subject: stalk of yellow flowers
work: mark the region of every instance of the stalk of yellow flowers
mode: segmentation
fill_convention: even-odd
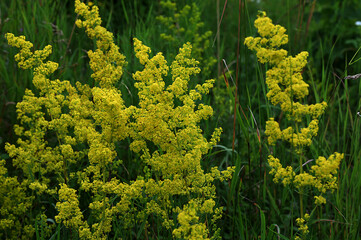
[[[308,95],[308,84],[304,82],[301,73],[307,62],[308,52],[302,52],[295,56],[289,56],[286,50],[279,47],[288,42],[288,35],[285,34],[286,29],[279,25],[274,25],[269,17],[267,17],[265,12],[260,12],[254,24],[258,31],[260,37],[246,37],[245,43],[249,49],[255,51],[259,62],[264,63],[269,63],[271,67],[266,73],[266,83],[268,87],[267,97],[273,105],[280,105],[281,109],[294,124],[282,130],[277,122],[272,117],[267,121],[265,133],[268,138],[269,145],[275,145],[278,140],[289,142],[299,156],[299,173],[294,170],[291,162],[288,166],[283,167],[279,159],[273,156],[272,154],[268,156],[268,163],[271,168],[270,174],[274,175],[274,183],[280,182],[285,186],[292,184],[297,188],[300,194],[300,217],[296,221],[302,236],[305,236],[308,232],[307,220],[311,217],[307,214],[304,214],[303,199],[303,195],[305,187],[312,187],[320,193],[314,196],[316,205],[320,205],[326,203],[324,196],[327,190],[333,190],[337,188],[337,181],[336,174],[344,154],[334,153],[327,159],[320,156],[316,161],[315,165],[307,172],[303,170],[303,158],[302,153],[304,148],[310,146],[312,142],[312,138],[317,135],[318,129],[318,119],[324,112],[327,106],[326,102],[310,105],[299,103],[303,98]],[[306,116],[310,116],[311,120],[306,127],[300,127]]]

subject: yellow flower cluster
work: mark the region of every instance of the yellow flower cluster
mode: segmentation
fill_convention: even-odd
[[[286,186],[292,183],[295,173],[293,170],[292,166],[288,166],[285,168],[282,167],[282,164],[281,164],[279,159],[271,155],[269,155],[268,158],[268,162],[271,168],[270,174],[274,175],[274,182],[277,183],[281,180],[282,183]]]
[[[308,234],[309,230],[308,231],[307,221],[309,221],[310,217],[310,215],[309,214],[305,214],[303,218],[297,218],[296,220],[296,224],[298,225],[300,233],[301,233],[301,236],[304,236]],[[298,238],[299,239],[298,235],[296,238],[296,239]]]
[[[59,191],[59,200],[61,201],[56,203],[58,209],[60,213],[55,219],[58,221],[63,220],[63,222],[66,227],[73,226],[79,227],[82,223],[82,217],[83,217],[80,210],[78,206],[79,202],[77,198],[76,190],[70,188],[65,184],[61,184]]]
[[[7,177],[7,170],[5,166],[5,160],[0,160],[0,239],[19,239],[19,235],[23,240],[31,238],[34,234],[35,230],[32,224],[26,216],[31,208],[34,198],[33,196],[27,196],[26,191],[27,181],[19,182],[16,177]]]
[[[271,169],[270,174],[274,175],[274,182],[281,182],[286,186],[292,183],[302,193],[304,188],[308,186],[315,188],[321,195],[315,197],[315,203],[318,205],[325,203],[326,199],[322,195],[328,190],[332,191],[337,188],[337,179],[336,175],[340,162],[343,158],[343,154],[334,153],[327,159],[323,157],[319,157],[308,173],[303,171],[302,152],[303,148],[311,145],[313,137],[317,135],[318,131],[318,119],[324,112],[327,106],[325,102],[319,103],[312,105],[306,105],[298,102],[308,95],[308,84],[304,82],[301,73],[307,62],[308,52],[302,52],[294,57],[288,55],[287,51],[279,48],[288,42],[288,37],[285,33],[286,29],[281,26],[273,24],[271,19],[267,17],[265,12],[261,12],[255,22],[255,26],[258,30],[260,37],[246,37],[245,42],[248,48],[257,52],[258,61],[262,63],[269,63],[271,67],[266,71],[266,83],[268,87],[267,98],[275,105],[280,105],[281,109],[294,124],[282,130],[277,122],[272,117],[267,121],[265,133],[268,138],[268,143],[274,146],[279,139],[290,143],[300,157],[299,168],[299,173],[296,172],[291,165],[284,168],[279,159],[269,154],[268,162]],[[308,231],[304,218],[297,219],[300,230],[305,235]],[[300,124],[307,119],[307,115],[311,119],[307,127],[299,128]]]
[[[289,127],[283,130],[281,130],[278,122],[274,121],[274,118],[270,118],[266,123],[266,129],[265,133],[268,137],[268,144],[273,145],[280,139],[288,142],[295,147],[297,151],[300,151],[303,147],[310,146],[312,142],[312,137],[316,136],[318,132],[318,120],[314,119],[309,123],[308,127],[302,128],[299,132],[295,132],[295,127]]]
[[[201,168],[200,162],[202,155],[209,151],[219,139],[221,129],[216,129],[210,141],[206,141],[198,125],[202,119],[206,119],[213,114],[212,107],[201,104],[197,106],[196,101],[201,99],[202,95],[208,93],[213,84],[213,80],[208,80],[203,85],[197,84],[195,88],[188,90],[188,83],[192,76],[200,72],[197,61],[191,58],[191,44],[184,44],[170,67],[170,72],[172,76],[172,84],[166,86],[162,76],[167,76],[169,69],[161,52],[153,57],[149,57],[150,49],[137,39],[134,39],[136,56],[145,67],[143,71],[136,72],[133,77],[136,81],[135,85],[138,89],[139,101],[140,108],[133,109],[133,115],[136,121],[130,124],[130,136],[133,140],[129,147],[135,152],[141,153],[141,157],[148,165],[152,174],[159,178],[166,178],[166,180],[155,181],[149,178],[146,184],[146,193],[150,196],[161,196],[161,204],[152,202],[152,209],[147,210],[164,217],[164,227],[175,226],[173,221],[166,216],[164,206],[171,207],[169,200],[172,195],[178,195],[189,196],[195,194],[203,195],[202,199],[197,199],[197,203],[204,205],[214,198],[215,190],[211,183],[216,179],[224,180],[230,178],[233,171],[233,167],[221,172],[216,168],[210,173],[204,174]],[[202,236],[208,236],[209,232],[194,214],[210,214],[214,211],[213,206],[204,211],[194,208],[194,204],[189,204],[192,208],[187,205],[179,212],[178,221],[181,226],[173,231],[175,237],[190,239],[203,239]],[[155,144],[159,149],[152,152],[148,146],[148,142]],[[188,223],[189,217],[195,225]],[[175,99],[179,100],[181,104],[177,105]]]
[[[337,153],[333,154],[327,159],[321,156],[316,160],[316,165],[312,166],[310,172],[312,174],[306,173],[301,173],[294,177],[294,183],[297,188],[302,188],[306,186],[313,186],[322,194],[314,197],[316,205],[320,205],[326,203],[326,199],[321,195],[326,193],[327,190],[331,190],[333,193],[333,190],[337,189],[337,179],[336,175],[341,161],[343,157],[343,154]]]
[[[25,69],[34,69],[34,74],[33,83],[36,88],[40,90],[40,95],[44,95],[50,82],[45,78],[52,73],[58,68],[58,64],[51,61],[43,62],[52,52],[52,46],[50,45],[46,46],[43,50],[38,50],[33,53],[31,49],[34,45],[30,42],[25,40],[25,36],[15,37],[12,33],[8,33],[4,35],[8,41],[8,44],[15,47],[21,49],[19,53],[15,55],[15,59],[18,63],[18,67]]]
[[[202,157],[220,140],[221,128],[216,129],[209,141],[203,135],[198,123],[214,114],[211,107],[201,103],[202,96],[209,93],[209,89],[213,87],[214,80],[208,80],[192,89],[187,89],[192,76],[199,73],[198,62],[191,57],[192,47],[189,43],[183,45],[175,59],[169,66],[162,53],[150,56],[151,49],[138,40],[134,39],[135,55],[145,68],[133,74],[139,97],[139,105],[125,106],[121,91],[114,86],[122,75],[125,58],[114,43],[112,34],[102,27],[97,7],[88,5],[76,0],[74,9],[84,20],[77,20],[76,25],[85,28],[87,35],[96,42],[96,50],[88,52],[93,77],[96,83],[94,87],[77,82],[75,87],[68,81],[52,80],[47,77],[57,69],[57,64],[50,61],[44,63],[45,58],[51,53],[51,46],[47,46],[43,50],[31,52],[32,44],[23,37],[16,37],[11,34],[6,34],[9,44],[21,49],[16,58],[20,67],[34,69],[34,84],[40,93],[39,97],[27,89],[23,101],[16,106],[20,124],[14,129],[18,137],[17,145],[6,144],[6,149],[13,161],[13,165],[23,172],[25,180],[21,183],[6,177],[6,181],[15,181],[13,186],[9,186],[25,193],[28,188],[34,196],[19,195],[18,201],[22,201],[22,207],[6,205],[7,212],[16,211],[16,215],[0,225],[4,229],[10,229],[12,223],[17,235],[22,231],[29,237],[34,230],[26,225],[20,226],[22,220],[15,225],[15,218],[30,207],[34,198],[58,199],[54,204],[58,213],[54,216],[47,216],[78,234],[80,239],[105,239],[114,229],[114,220],[123,230],[143,225],[149,226],[150,217],[159,219],[162,227],[172,231],[175,238],[196,239],[208,238],[214,229],[205,224],[207,218],[212,220],[212,225],[220,217],[222,208],[215,206],[215,180],[228,180],[232,175],[235,168],[231,167],[224,171],[213,168],[211,172],[205,174],[201,166]],[[122,161],[116,147],[125,142],[130,142],[129,148],[138,158]],[[138,175],[127,178],[121,173],[126,161],[141,166],[145,171],[138,171]],[[167,86],[163,78],[170,73],[173,82]],[[0,189],[0,201],[8,201],[3,195],[2,188],[8,185],[1,184]],[[48,217],[42,212],[38,212],[42,219]]]
[[[174,230],[173,234],[176,238],[183,239],[197,240],[200,239],[209,240],[207,227],[205,223],[200,223],[199,219],[199,215],[203,213],[212,213],[214,208],[215,204],[214,200],[209,199],[201,205],[196,201],[190,200],[189,204],[185,205],[181,211],[178,207],[175,212],[179,212],[178,216],[178,220],[180,224],[180,227]]]
[[[101,22],[101,18],[99,16],[99,11],[97,6],[92,6],[90,10],[84,3],[80,3],[80,0],[75,0],[76,7],[75,12],[84,17],[84,21],[77,19],[76,24],[79,28],[84,28],[90,39],[96,39],[96,44],[97,48],[95,52],[89,50],[88,55],[90,59],[90,67],[94,72],[91,76],[95,81],[99,82],[100,87],[105,88],[111,88],[121,77],[123,72],[122,70],[125,63],[125,57],[119,53],[119,47],[113,43],[113,33],[107,31],[104,27],[100,26]]]

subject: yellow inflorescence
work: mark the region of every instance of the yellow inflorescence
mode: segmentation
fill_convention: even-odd
[[[20,190],[29,189],[37,198],[57,199],[56,204],[57,215],[51,217],[68,228],[81,239],[105,239],[113,230],[113,222],[115,218],[124,230],[143,225],[149,226],[149,217],[160,219],[161,227],[172,231],[175,238],[196,239],[208,239],[212,231],[206,220],[211,219],[212,226],[221,215],[223,209],[215,206],[215,180],[226,180],[231,178],[235,168],[231,167],[224,171],[220,171],[216,167],[206,174],[201,167],[201,159],[219,140],[221,128],[215,129],[211,139],[206,140],[198,123],[214,114],[210,106],[200,103],[203,95],[209,93],[209,89],[213,87],[214,80],[208,80],[192,89],[187,89],[192,77],[200,72],[197,61],[191,57],[192,47],[190,43],[184,44],[173,62],[169,65],[161,53],[151,56],[151,50],[138,39],[134,39],[135,56],[145,68],[133,74],[139,98],[139,105],[126,107],[121,92],[115,85],[122,75],[125,59],[113,41],[113,34],[102,27],[97,7],[75,0],[75,10],[84,20],[77,19],[76,26],[84,28],[89,37],[96,41],[96,50],[88,52],[93,77],[96,83],[93,87],[77,82],[75,87],[68,81],[52,80],[47,77],[57,69],[57,64],[50,61],[44,62],[51,52],[51,46],[47,46],[43,50],[31,52],[32,44],[23,37],[16,37],[11,34],[6,34],[9,44],[20,49],[16,57],[20,67],[34,70],[33,83],[40,93],[39,97],[29,90],[26,91],[23,101],[16,106],[20,124],[13,129],[19,137],[16,145],[7,144],[6,149],[13,161],[14,166],[23,172],[25,180],[21,183],[11,178],[5,178],[13,184],[0,185],[0,200],[6,199],[2,195],[3,187]],[[134,152],[135,159],[126,160],[144,168],[143,175],[140,168],[139,175],[127,180],[119,172],[129,167],[118,155],[117,147],[121,141],[130,143],[129,150]],[[0,228],[30,237],[34,232],[33,226],[10,217],[0,222]],[[21,214],[29,209],[35,198],[20,194],[18,200],[29,202],[21,207],[7,205],[1,208]],[[166,85],[164,79],[168,75],[172,76],[172,84]],[[3,166],[0,164],[0,179],[4,176]],[[47,217],[41,212],[39,216],[43,219]],[[80,199],[86,199],[84,204]]]
[[[91,8],[85,4],[80,2],[80,0],[75,0],[75,6],[76,4],[75,12],[84,17],[85,20],[77,19],[76,24],[79,28],[85,28],[86,32],[91,39],[96,39],[96,44],[97,48],[95,52],[90,50],[87,52],[90,59],[90,67],[94,72],[91,77],[98,82],[101,87],[108,88],[114,85],[119,80],[122,75],[125,62],[125,57],[119,53],[119,47],[113,42],[113,34],[100,25],[102,21],[99,15],[98,7],[94,5]]]
[[[257,55],[258,61],[262,63],[269,63],[271,67],[266,73],[266,83],[268,87],[267,97],[273,105],[279,105],[282,111],[286,113],[288,119],[293,121],[294,125],[281,130],[279,123],[272,118],[267,121],[265,133],[268,138],[269,145],[275,145],[279,139],[287,142],[294,147],[296,153],[301,155],[303,148],[311,145],[313,137],[317,135],[318,131],[318,119],[324,112],[327,106],[326,102],[319,103],[312,105],[306,105],[298,102],[309,94],[308,89],[309,85],[303,81],[302,72],[307,63],[308,52],[302,52],[294,57],[287,55],[287,51],[279,47],[288,42],[288,37],[285,33],[286,29],[281,26],[273,24],[271,19],[266,16],[266,13],[261,11],[255,23],[260,37],[246,37],[245,42],[249,49],[256,51]],[[268,162],[271,168],[270,174],[274,175],[274,182],[282,182],[285,186],[292,184],[301,191],[306,187],[312,187],[318,191],[321,195],[315,197],[315,203],[318,205],[324,204],[326,200],[322,195],[328,190],[332,191],[337,188],[337,179],[336,175],[340,162],[343,158],[343,154],[334,153],[327,159],[323,157],[318,158],[315,165],[307,172],[303,172],[303,166],[299,166],[300,171],[298,174],[291,166],[283,167],[279,159],[271,155],[268,158]],[[303,235],[309,231],[304,218],[300,218],[296,220]],[[308,116],[310,120],[307,127],[299,127],[306,119]]]
[[[299,228],[299,232],[300,231],[302,236],[306,236],[304,235],[308,234],[309,230],[308,229],[307,222],[310,218],[310,215],[309,214],[305,214],[303,218],[298,218],[297,217],[296,222]]]
[[[28,219],[21,217],[27,214],[30,210],[32,206],[34,200],[34,196],[27,196],[26,192],[28,181],[19,182],[16,177],[11,177],[7,176],[7,170],[5,166],[5,160],[0,160],[0,216],[1,214],[0,223],[0,239],[19,239],[20,235],[22,239],[28,239],[34,236],[35,230],[32,223]]]

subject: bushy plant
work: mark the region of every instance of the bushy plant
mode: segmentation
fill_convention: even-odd
[[[202,96],[208,93],[214,81],[210,79],[190,90],[188,84],[192,77],[200,72],[199,62],[191,57],[191,43],[184,44],[169,67],[161,52],[151,57],[151,49],[135,38],[134,43],[135,54],[144,69],[133,74],[139,98],[139,104],[126,106],[122,98],[122,92],[114,86],[121,78],[126,61],[113,40],[113,34],[102,27],[97,7],[84,4],[75,0],[75,10],[84,20],[77,19],[76,24],[79,28],[84,28],[89,38],[95,41],[97,49],[88,51],[95,87],[77,82],[75,86],[66,80],[50,79],[50,75],[58,69],[58,63],[44,60],[53,52],[50,44],[42,50],[31,51],[33,45],[22,36],[16,38],[12,33],[5,34],[9,44],[21,50],[15,57],[19,67],[33,70],[33,83],[38,92],[27,90],[22,102],[17,103],[18,124],[14,129],[18,137],[17,144],[6,144],[6,150],[12,159],[12,164],[19,172],[19,181],[14,177],[7,176],[3,161],[1,166],[0,201],[2,207],[0,226],[3,231],[2,238],[30,238],[40,231],[33,226],[36,219],[44,238],[54,234],[83,239],[101,239],[121,237],[129,238],[152,235],[161,230],[164,237],[191,239],[214,239],[220,236],[216,221],[221,217],[222,207],[216,206],[214,181],[232,178],[233,167],[221,172],[215,167],[205,174],[201,166],[202,157],[209,152],[219,139],[221,128],[215,129],[211,139],[206,140],[198,123],[212,115],[212,108],[201,101]],[[8,189],[23,193],[11,204],[6,204],[9,200]],[[163,78],[170,74],[173,82],[167,86]],[[123,151],[131,152],[131,159],[125,158]],[[134,169],[130,174],[128,168]]]

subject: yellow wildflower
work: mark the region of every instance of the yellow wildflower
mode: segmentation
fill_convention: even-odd
[[[315,198],[315,204],[317,205],[321,205],[326,203],[326,199],[322,196],[317,196],[313,197]]]
[[[303,148],[310,146],[312,142],[312,138],[318,134],[318,119],[324,112],[327,106],[326,102],[319,103],[312,105],[303,104],[298,102],[309,94],[308,89],[309,85],[303,81],[302,72],[307,63],[308,52],[302,52],[294,56],[287,56],[287,51],[280,47],[288,42],[288,37],[285,33],[286,30],[281,26],[273,24],[271,20],[267,17],[265,12],[261,12],[255,22],[255,26],[258,30],[260,37],[246,37],[245,42],[249,49],[255,51],[259,62],[264,63],[269,63],[271,67],[266,71],[266,83],[268,87],[267,99],[274,105],[280,105],[281,109],[294,124],[282,130],[278,122],[271,118],[266,122],[266,133],[269,145],[275,145],[278,140],[286,141],[294,147],[296,153],[299,154],[299,173],[295,172],[292,167],[292,162],[289,166],[283,167],[279,159],[270,154],[268,157],[268,163],[271,168],[270,174],[274,175],[274,183],[281,181],[284,185],[293,184],[300,191],[302,203],[303,188],[308,187],[312,187],[322,194],[328,190],[332,191],[337,188],[337,178],[336,176],[343,154],[335,153],[330,156],[328,160],[324,157],[319,157],[316,161],[316,165],[312,166],[310,171],[305,172],[303,168],[302,157],[302,152]],[[307,221],[309,216],[305,214],[304,218],[298,218],[296,221],[302,236],[306,235],[308,231]],[[320,195],[315,197],[315,203],[318,205],[325,203],[326,199]],[[301,123],[305,120],[308,115],[310,119],[307,127],[301,127]]]

